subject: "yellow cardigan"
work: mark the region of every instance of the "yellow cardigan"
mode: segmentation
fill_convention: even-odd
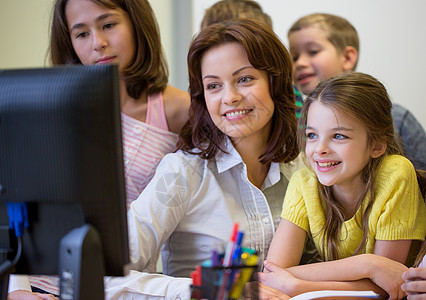
[[[397,155],[392,155],[384,158],[380,167],[376,184],[376,193],[373,206],[369,216],[369,230],[365,253],[374,253],[375,240],[399,240],[403,239],[418,240],[424,240],[426,232],[426,207],[420,192],[414,167],[407,158]],[[322,242],[323,227],[325,222],[325,203],[319,197],[316,176],[311,169],[305,168],[298,171],[292,176],[286,193],[281,216],[300,227],[313,237],[316,247],[323,255]],[[361,214],[360,208],[352,218],[344,222],[340,235],[342,258],[351,256],[361,243],[362,233],[360,226]],[[368,201],[368,195],[364,201]]]

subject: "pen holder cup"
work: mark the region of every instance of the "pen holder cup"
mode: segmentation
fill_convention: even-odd
[[[250,266],[235,266],[225,267],[221,266],[213,267],[202,267],[202,286],[191,285],[192,293],[192,299],[226,300],[227,299],[240,299],[243,293],[245,284],[253,279],[253,275],[257,272],[258,265],[254,265]]]

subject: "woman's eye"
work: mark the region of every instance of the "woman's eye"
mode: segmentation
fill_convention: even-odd
[[[206,89],[208,90],[212,90],[217,88],[218,86],[218,84],[214,83],[209,83],[211,84],[207,84]]]
[[[253,80],[253,78],[249,77],[241,77],[238,81],[238,82],[243,83],[247,83]]]

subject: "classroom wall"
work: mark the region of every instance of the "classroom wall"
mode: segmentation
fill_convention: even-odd
[[[0,0],[0,69],[13,68],[36,67],[40,67],[48,65],[47,54],[49,40],[50,20],[54,0]],[[166,55],[172,57],[172,22],[172,10],[170,9],[175,1],[173,0],[149,0],[152,7],[161,22],[162,33],[162,40]]]
[[[363,0],[353,1],[331,0],[300,0],[296,1],[282,0],[260,0],[258,1],[273,20],[275,30],[286,45],[287,43],[286,33],[291,24],[302,15],[314,12],[327,12],[337,14],[346,18],[357,28],[361,42],[360,58],[357,70],[371,74],[381,80],[387,88],[394,102],[400,103],[411,111],[426,129],[426,93],[420,89],[426,85],[426,77],[423,72],[426,68],[426,56],[422,53],[426,46],[425,25],[422,20],[426,9],[426,1],[422,0]],[[54,0],[0,0],[0,68],[16,68],[45,66],[51,6]],[[170,68],[170,83],[182,89],[187,90],[186,52],[193,35],[198,32],[200,23],[205,9],[217,1],[215,0],[149,0],[158,18],[163,44]]]
[[[0,0],[0,69],[9,68],[37,67],[44,66],[48,42],[48,38],[50,11],[53,0]]]
[[[315,12],[325,12],[339,15],[348,19],[357,29],[360,39],[360,56],[357,71],[368,73],[382,81],[394,102],[401,104],[412,112],[420,123],[426,128],[426,92],[421,89],[426,86],[426,76],[424,72],[426,68],[426,56],[423,51],[426,47],[426,26],[423,20],[426,9],[426,0],[412,0],[408,1],[400,0],[360,0],[356,1],[334,0],[300,0],[294,1],[284,0],[258,0],[264,10],[272,18],[274,30],[287,46],[287,31],[298,18],[304,15]],[[197,32],[205,9],[217,1],[213,0],[193,0],[193,32]]]

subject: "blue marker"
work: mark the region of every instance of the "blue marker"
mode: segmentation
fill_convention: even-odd
[[[239,265],[241,258],[242,249],[241,251],[242,240],[244,236],[244,232],[240,231],[238,231],[236,239],[236,242],[234,251],[232,255],[232,265]]]

